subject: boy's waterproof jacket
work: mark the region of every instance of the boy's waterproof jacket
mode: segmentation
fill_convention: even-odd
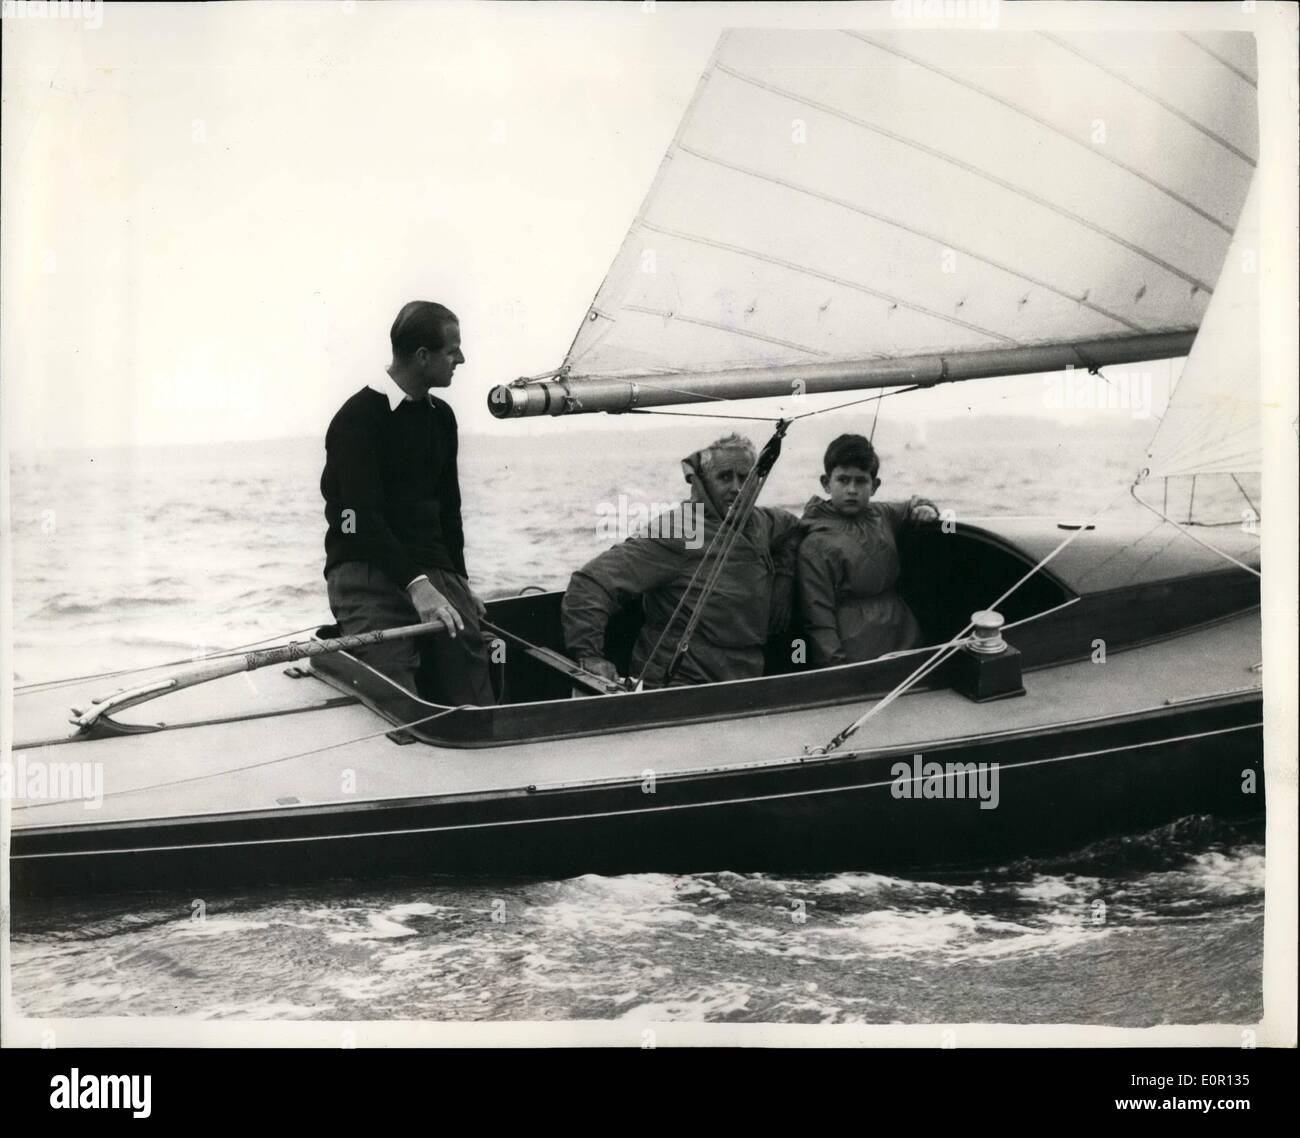
[[[923,637],[913,614],[896,590],[900,567],[896,536],[908,522],[916,497],[906,502],[869,502],[860,515],[851,519],[836,512],[829,501],[814,496],[807,504],[800,524],[806,532],[798,553],[797,588],[804,627],[808,640],[810,664],[824,666],[864,661],[891,652],[920,646]]]

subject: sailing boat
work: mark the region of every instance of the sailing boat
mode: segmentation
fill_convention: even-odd
[[[1260,470],[1256,278],[1247,270],[1258,241],[1254,44],[1249,36],[740,31],[722,36],[643,205],[559,368],[492,390],[488,405],[498,417],[636,412],[765,397],[794,403],[825,392],[895,391],[988,377],[1189,356],[1146,457],[1135,456],[1134,495],[1156,515],[1147,525],[1102,510],[1087,522],[1021,519],[917,528],[902,548],[902,591],[926,634],[923,649],[817,671],[789,663],[753,680],[610,694],[563,657],[556,592],[492,601],[488,617],[510,649],[498,670],[499,706],[455,709],[426,703],[362,664],[329,627],[307,644],[217,657],[187,671],[144,674],[105,694],[102,679],[19,692],[11,860],[13,895],[385,872],[528,874],[635,871],[881,869],[974,863],[1071,846],[1202,812],[1249,817],[1263,810],[1258,534],[1254,526],[1206,527],[1173,519],[1151,488],[1185,479],[1238,478]],[[607,657],[626,662],[641,618],[628,610],[608,630]],[[103,798],[91,812],[74,775],[102,770]],[[21,794],[24,770],[64,779],[41,798]],[[308,664],[263,671],[255,698],[234,672],[304,658]]]

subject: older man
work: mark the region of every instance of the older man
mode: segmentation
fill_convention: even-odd
[[[430,390],[449,387],[456,367],[464,362],[458,318],[442,304],[416,300],[402,307],[390,330],[392,357],[386,380],[363,388],[348,399],[333,418],[326,436],[326,460],[321,482],[327,522],[325,574],[331,608],[345,635],[442,619],[452,627],[449,633],[370,646],[356,655],[407,689],[437,703],[454,705],[494,703],[486,650],[478,622],[485,609],[468,585],[457,466],[458,438],[455,413]]]
[[[612,615],[630,601],[641,597],[646,618],[632,655],[632,672],[643,673],[647,686],[661,686],[704,580],[716,563],[717,546],[692,587],[689,583],[704,561],[710,543],[757,458],[750,440],[733,434],[688,457],[682,464],[692,495],[682,508],[699,510],[703,520],[703,542],[688,541],[685,535],[633,536],[600,555],[573,574],[561,606],[566,647],[584,668],[613,679],[616,667],[603,656],[605,631]],[[772,623],[774,591],[786,594],[793,574],[799,528],[795,515],[771,507],[754,507],[729,555],[713,591],[707,600],[688,649],[667,683],[690,684],[756,677],[764,672],[764,647]],[[673,620],[672,614],[689,587],[691,600]]]

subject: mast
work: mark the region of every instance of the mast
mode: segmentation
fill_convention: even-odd
[[[522,380],[492,389],[488,397],[489,410],[498,418],[607,412],[618,413],[639,409],[726,399],[784,397],[913,385],[927,387],[949,382],[1060,370],[1073,365],[1091,368],[1187,355],[1195,338],[1196,328],[1177,331],[1070,343],[1034,345],[897,358],[723,370],[708,373],[537,380]]]

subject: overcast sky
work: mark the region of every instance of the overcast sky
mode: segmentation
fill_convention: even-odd
[[[450,395],[465,430],[521,430],[525,424],[494,424],[484,406],[490,385],[557,366],[630,224],[722,27],[737,24],[829,25],[860,18],[858,5],[553,5],[320,3],[109,6],[95,31],[74,20],[4,21],[3,338],[0,347],[8,438],[15,449],[319,435],[342,399],[366,381],[384,378],[390,322],[401,303],[416,297],[443,301],[460,313],[468,361]],[[954,407],[976,400],[1019,411],[1001,394],[1039,390],[1023,380],[928,397],[916,410]],[[1162,402],[1170,365],[1156,364],[1154,397]]]

